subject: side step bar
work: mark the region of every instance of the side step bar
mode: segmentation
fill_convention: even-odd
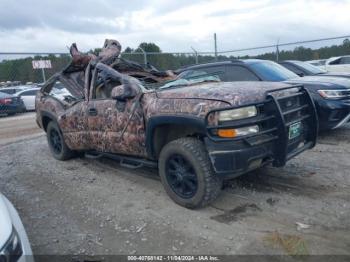
[[[135,169],[143,167],[156,168],[158,167],[158,163],[155,161],[148,160],[130,156],[127,156],[109,153],[104,153],[92,151],[85,153],[85,157],[88,158],[93,159],[97,159],[103,157],[107,157],[111,159],[119,161],[119,164],[123,167],[129,168],[131,169]]]

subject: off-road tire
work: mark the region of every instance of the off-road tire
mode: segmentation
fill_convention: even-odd
[[[67,160],[75,156],[75,152],[69,149],[65,142],[61,131],[58,126],[56,122],[52,121],[48,124],[46,131],[48,143],[51,152],[54,158],[62,161]],[[59,136],[61,146],[60,150],[55,149],[53,144],[52,137],[53,133]]]
[[[167,193],[173,201],[182,206],[192,209],[206,206],[216,199],[221,191],[222,181],[214,172],[206,149],[203,142],[195,138],[181,138],[170,142],[162,148],[158,162],[159,170],[159,174],[163,185]],[[175,155],[180,155],[191,165],[197,177],[197,189],[195,194],[189,198],[185,198],[176,193],[171,186],[171,182],[167,176],[167,161]]]

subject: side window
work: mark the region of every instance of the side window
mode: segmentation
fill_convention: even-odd
[[[26,91],[21,94],[21,96],[36,96],[36,94],[38,90],[28,90],[30,91]]]
[[[350,57],[342,57],[340,63],[341,64],[350,64]]]
[[[111,81],[107,83],[103,83],[103,82],[94,87],[93,93],[92,94],[92,98],[95,99],[108,99],[112,97],[112,89],[117,86],[120,85],[121,85],[121,83],[117,81]]]
[[[259,78],[254,74],[246,68],[245,68],[241,66],[231,65],[227,65],[226,68],[226,76],[224,80],[222,81],[259,81]]]
[[[341,63],[341,58],[339,58],[329,63],[331,65],[337,65]]]
[[[225,67],[223,66],[209,66],[211,67],[206,67],[200,68],[195,70],[195,72],[202,72],[208,74],[212,74],[212,75],[217,77],[222,81],[224,81],[225,77]]]
[[[207,73],[206,71],[202,70],[198,69],[200,70],[193,69],[195,70],[191,70],[185,71],[179,74],[179,78],[186,79],[195,77],[199,77],[203,75],[206,75]]]
[[[62,82],[58,81],[56,81],[53,85],[51,90],[49,94],[59,100],[69,102],[76,101],[77,99],[65,86]]]
[[[14,89],[0,89],[0,90],[2,93],[11,94],[15,94],[16,92],[16,90]]]
[[[304,74],[305,74],[304,72],[295,66],[287,63],[281,63],[282,67],[283,66],[289,70],[299,75]]]

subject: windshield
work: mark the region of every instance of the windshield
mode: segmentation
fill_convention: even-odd
[[[260,78],[264,81],[284,81],[289,79],[296,78],[299,76],[280,65],[274,62],[270,61],[263,61],[255,62],[255,61],[250,64],[252,69],[254,70],[256,74],[260,76]]]
[[[322,74],[328,72],[317,67],[306,62],[298,61],[294,61],[291,63],[293,63],[298,66],[312,73],[313,74]]]
[[[219,82],[220,80],[220,78],[216,76],[212,75],[204,74],[206,75],[193,76],[190,78],[185,79],[181,78],[167,83],[160,87],[158,88],[162,89],[179,86],[186,86],[199,83],[206,82],[210,82],[214,81],[215,82]]]

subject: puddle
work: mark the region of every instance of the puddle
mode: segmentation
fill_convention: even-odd
[[[256,204],[252,203],[253,204],[244,204],[237,207],[231,210],[226,211],[222,214],[210,217],[214,220],[221,223],[229,224],[233,222],[237,221],[245,217],[255,215],[258,211],[261,212],[262,210]]]

